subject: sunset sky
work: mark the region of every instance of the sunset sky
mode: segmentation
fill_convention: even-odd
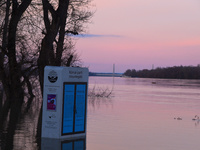
[[[115,71],[121,73],[125,72],[128,69],[134,69],[138,70],[145,69],[151,69],[154,63],[154,68],[159,67],[168,67],[181,65],[186,66],[192,65],[195,66],[200,63],[200,0],[108,0],[93,0],[95,13],[92,19],[92,23],[88,25],[87,34],[84,36],[79,38],[76,45],[76,48],[85,67],[89,67],[89,70],[93,72],[112,72],[113,63],[115,66]]]

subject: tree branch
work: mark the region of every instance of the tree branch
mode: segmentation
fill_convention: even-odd
[[[71,31],[68,30],[64,32],[68,34],[69,34],[69,33],[74,35],[78,35],[79,33],[76,31]]]

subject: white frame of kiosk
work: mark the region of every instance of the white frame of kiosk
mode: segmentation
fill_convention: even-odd
[[[44,78],[43,101],[42,127],[42,138],[65,139],[72,139],[86,136],[87,116],[87,100],[88,82],[88,78],[89,72],[87,68],[73,67],[65,67],[45,66]]]

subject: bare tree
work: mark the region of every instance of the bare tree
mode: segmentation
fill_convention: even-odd
[[[29,94],[33,96],[32,92],[32,88],[29,77],[33,71],[39,69],[39,77],[42,88],[43,78],[43,70],[46,65],[52,65],[61,66],[59,65],[69,66],[78,60],[78,56],[74,48],[75,44],[71,35],[76,35],[85,31],[85,23],[89,21],[93,13],[89,9],[91,0],[43,0],[42,2],[35,0],[30,4],[31,0],[25,2],[18,0],[2,0],[0,3],[0,42],[1,42],[0,49],[0,79],[3,84],[4,90],[8,98],[11,94],[14,97],[19,96],[23,97],[23,93],[24,89],[28,88]],[[42,21],[44,18],[44,24]],[[43,33],[43,39],[41,39]]]
[[[64,49],[65,47],[65,43],[69,43],[70,40],[68,35],[72,34],[75,35],[79,34],[79,32],[83,32],[84,30],[84,23],[89,21],[93,13],[89,11],[88,10],[89,5],[91,1],[92,0],[63,0],[53,1],[43,0],[43,7],[45,28],[44,33],[44,37],[42,41],[40,53],[38,61],[39,76],[40,80],[41,90],[43,86],[44,67],[48,65],[57,66],[58,66],[62,65],[62,61],[62,60],[66,61],[66,57],[63,59],[63,53],[65,50],[69,52],[68,53],[67,62],[63,64],[70,66],[73,61],[74,57],[73,53],[69,53],[70,48],[68,49]]]
[[[17,52],[16,45],[18,29],[18,25],[24,13],[30,4],[32,0],[21,1],[15,0],[9,1],[11,0],[4,0],[0,2],[1,11],[3,12],[4,9],[4,13],[1,13],[1,17],[0,37],[1,41],[0,52],[0,78],[4,88],[7,97],[6,102],[5,100],[3,104],[1,100],[0,116],[0,120],[2,121],[0,125],[0,129],[2,128],[3,124],[3,122],[8,114],[10,108],[10,110],[9,121],[7,129],[8,133],[5,138],[8,139],[5,141],[13,141],[13,137],[21,109],[22,103],[23,103],[24,91],[22,87],[22,79],[21,81],[22,74],[20,65],[17,59]],[[5,149],[12,149],[12,144],[5,144]]]
[[[76,35],[84,31],[85,27],[84,23],[88,22],[93,13],[89,11],[90,0],[42,0],[42,4],[39,0],[1,0],[0,3],[0,84],[1,82],[7,98],[3,102],[0,98],[0,121],[1,119],[0,130],[2,130],[3,122],[8,115],[10,119],[8,123],[8,132],[6,139],[12,140],[16,127],[17,122],[20,114],[23,101],[24,93],[28,90],[29,94],[33,97],[33,87],[31,79],[31,74],[37,75],[35,71],[39,70],[39,75],[41,87],[43,83],[43,70],[46,65],[52,65],[61,66],[59,65],[69,66],[76,61],[77,61],[78,57],[74,48],[75,44],[71,35]],[[12,144],[8,143],[6,149],[12,149]],[[30,107],[30,103],[27,103],[28,107]],[[44,24],[42,21],[44,18]],[[41,38],[43,34],[43,39]]]

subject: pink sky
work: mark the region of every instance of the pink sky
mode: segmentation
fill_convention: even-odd
[[[95,72],[112,72],[112,67],[114,63],[116,67],[116,72],[124,72],[128,69],[134,69],[138,70],[143,69],[151,69],[153,63],[155,67],[168,67],[178,65],[195,65],[200,64],[200,1],[198,0],[145,0],[93,0],[93,4],[95,4],[94,10],[97,10],[92,19],[92,23],[88,25],[87,34],[94,36],[81,38],[77,41],[76,48],[85,67],[89,67],[89,70]]]

